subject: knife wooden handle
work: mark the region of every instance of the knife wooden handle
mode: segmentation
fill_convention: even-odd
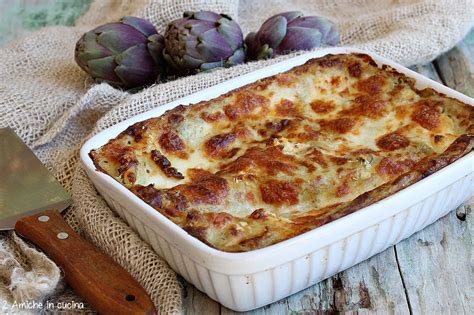
[[[118,264],[110,257],[106,255],[82,238],[69,227],[57,210],[47,210],[21,219],[16,223],[15,230],[21,235],[39,247],[58,265],[64,270],[65,278],[71,287],[101,314],[156,314],[156,309],[144,289],[131,277],[127,271]]]

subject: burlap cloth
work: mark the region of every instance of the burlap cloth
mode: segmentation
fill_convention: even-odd
[[[78,151],[84,140],[101,130],[132,116],[228,79],[278,61],[287,57],[251,63],[155,85],[136,94],[129,94],[104,84],[94,85],[75,63],[73,57],[75,43],[82,33],[100,24],[116,20],[125,15],[135,15],[147,17],[162,31],[168,22],[181,16],[183,11],[203,9],[226,13],[238,20],[245,34],[256,29],[268,17],[278,12],[299,9],[307,15],[323,15],[337,22],[342,34],[342,44],[370,50],[406,65],[428,62],[455,45],[468,31],[473,24],[474,12],[474,0],[348,0],[226,1],[174,0],[128,1],[98,0],[93,2],[88,13],[80,19],[75,27],[48,27],[24,37],[0,50],[0,127],[9,126],[15,130],[73,196],[74,203],[64,216],[71,226],[128,270],[145,288],[161,313],[178,313],[182,311],[181,289],[176,275],[168,266],[130,227],[114,214],[96,191],[78,161]],[[58,299],[51,295],[61,295],[60,271],[49,259],[24,243],[12,234],[4,234],[0,241],[0,312],[25,312],[11,303],[31,300]]]

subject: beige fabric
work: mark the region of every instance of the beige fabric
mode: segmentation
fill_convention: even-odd
[[[13,233],[9,233],[7,238],[0,237],[0,281],[3,283],[0,286],[0,313],[5,313],[6,305],[12,305],[15,310],[20,311],[22,308],[19,303],[30,300],[41,301],[52,294],[56,287],[60,277],[60,270],[56,265],[43,254],[30,247],[23,241]]]
[[[308,15],[317,14],[329,17],[340,25],[343,44],[370,50],[407,65],[427,62],[456,44],[472,26],[474,14],[474,0],[397,0],[348,0],[236,1],[215,0],[211,1],[185,0],[118,1],[102,0],[93,3],[89,12],[77,22],[77,27],[49,27],[28,35],[14,43],[0,49],[0,127],[11,126],[73,195],[74,204],[67,212],[66,219],[73,227],[128,270],[147,290],[161,313],[178,313],[182,311],[180,287],[175,274],[133,230],[112,212],[95,190],[78,161],[78,151],[84,140],[103,129],[132,116],[228,79],[289,57],[284,56],[270,60],[249,63],[231,68],[188,77],[162,84],[157,84],[136,94],[129,94],[104,84],[96,85],[76,66],[73,57],[75,43],[82,33],[99,24],[115,20],[124,15],[139,15],[148,18],[162,31],[168,22],[178,17],[186,10],[208,9],[229,14],[237,19],[246,33],[257,28],[269,16],[280,11],[300,9]],[[8,285],[13,279],[4,265],[0,265],[0,274],[8,280],[0,282],[0,299],[12,300]],[[51,291],[45,290],[32,295],[14,296],[18,299],[41,299]],[[23,246],[20,251],[11,252],[12,257],[24,257],[29,249]],[[55,273],[50,273],[49,282],[54,287],[59,279]],[[26,282],[36,281],[25,277]],[[33,264],[31,268],[42,268]]]

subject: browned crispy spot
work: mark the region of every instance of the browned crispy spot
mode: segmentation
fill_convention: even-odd
[[[210,222],[212,222],[213,226],[218,229],[222,228],[225,224],[232,221],[233,217],[231,214],[223,212],[220,212],[216,213],[209,213],[205,214],[207,215]]]
[[[226,179],[216,175],[210,174],[210,175],[199,178],[199,180],[189,183],[176,186],[169,191],[178,192],[184,196],[189,203],[195,204],[209,204],[216,205],[222,203],[227,195],[229,191],[229,187]]]
[[[248,139],[252,134],[251,130],[244,125],[239,123],[240,124],[237,124],[233,131],[237,137],[237,138],[242,139]]]
[[[336,192],[336,196],[338,197],[342,197],[350,193],[350,188],[347,182],[343,182],[340,186],[337,187]]]
[[[443,135],[435,135],[434,138],[435,143],[439,143],[439,142],[443,141],[444,137]]]
[[[205,220],[205,218],[202,212],[196,209],[189,209],[186,216],[187,222],[193,224]]]
[[[352,118],[346,117],[341,117],[343,118],[339,118],[332,120],[322,120],[319,122],[322,128],[323,129],[327,129],[331,131],[344,134],[345,133],[347,133],[352,130],[352,129],[356,124],[356,120]]]
[[[299,192],[301,184],[299,181],[291,182],[275,180],[270,180],[260,185],[260,190],[262,197],[263,201],[268,204],[281,205],[285,204],[290,205],[294,205],[298,204],[299,200]]]
[[[244,248],[248,248],[250,250],[261,247],[270,236],[271,235],[271,231],[269,227],[265,226],[264,230],[258,235],[247,239],[242,240],[239,244],[240,246]]]
[[[313,129],[311,126],[305,125],[302,132],[289,133],[287,136],[288,139],[296,140],[298,142],[305,143],[309,141],[316,140],[320,137],[320,132]]]
[[[398,161],[393,158],[389,157],[384,157],[379,163],[376,168],[377,172],[381,175],[385,176],[389,176],[389,177],[402,174],[402,173],[407,171],[414,166],[415,163],[411,160],[410,159],[406,159],[401,161]]]
[[[316,59],[316,63],[320,66],[324,68],[334,67],[335,66],[340,65],[344,63],[339,57],[335,56],[331,56],[329,57],[320,59]]]
[[[251,219],[258,220],[264,220],[268,217],[268,213],[262,208],[260,208],[255,210],[249,215],[250,220]]]
[[[247,192],[245,195],[246,200],[253,203],[257,200],[256,199],[255,194],[252,192]]]
[[[333,101],[315,100],[311,102],[310,105],[314,112],[319,113],[328,113],[334,110],[335,106],[335,104]]]
[[[203,178],[205,177],[212,176],[213,174],[207,170],[199,168],[191,168],[187,169],[187,176],[189,177],[190,181],[198,181]]]
[[[276,80],[279,86],[290,86],[296,81],[296,77],[294,75],[286,73],[283,73],[276,76]]]
[[[349,74],[353,77],[357,77],[356,78],[360,77],[360,76],[362,72],[361,64],[358,62],[354,62],[349,65],[348,70]]]
[[[209,112],[202,112],[200,115],[201,118],[205,121],[211,123],[217,121],[219,121],[225,118],[225,115],[221,112],[207,113]]]
[[[356,87],[361,91],[366,93],[370,95],[375,95],[381,93],[383,89],[383,87],[386,83],[386,79],[381,75],[377,74],[370,77],[364,80],[361,80],[357,82]]]
[[[338,165],[343,165],[347,163],[348,161],[348,159],[347,158],[331,156],[329,159],[335,164]]]
[[[268,110],[268,106],[270,102],[266,97],[247,91],[240,91],[236,97],[236,101],[232,104],[224,106],[224,111],[227,117],[232,120],[235,120],[247,117],[258,107],[262,107],[264,110]]]
[[[236,147],[234,148],[229,151],[228,150],[224,156],[224,158],[229,159],[235,156],[240,150],[240,148],[238,147]]]
[[[207,227],[197,226],[186,226],[182,228],[187,232],[187,233],[203,242],[204,243],[212,247],[215,247],[210,243],[209,243],[207,235],[207,231],[208,231]]]
[[[132,191],[151,206],[156,209],[163,210],[167,215],[175,217],[180,215],[187,207],[187,203],[186,198],[182,195],[176,192],[172,193],[166,190],[161,190],[157,189],[151,184],[147,186],[136,185],[132,189]]]
[[[120,163],[120,159],[124,157],[125,155],[127,159],[131,159],[135,157],[135,155],[132,148],[122,146],[119,142],[113,141],[112,141],[102,148],[101,149],[100,155],[106,156],[111,162],[121,164],[123,163]],[[94,152],[94,155],[98,155],[98,153]]]
[[[408,106],[399,106],[395,108],[395,112],[397,119],[403,120],[402,119],[404,118],[409,114],[410,110]]]
[[[264,90],[270,85],[274,82],[271,79],[267,78],[268,79],[263,79],[256,81],[255,85],[255,89],[259,91]]]
[[[168,116],[168,122],[173,125],[177,125],[181,123],[184,119],[184,116],[180,114],[173,113]]]
[[[405,85],[400,84],[396,84],[398,85],[395,85],[393,89],[389,92],[389,95],[393,97],[397,96],[405,87]]]
[[[125,153],[119,156],[118,161],[120,165],[118,169],[118,174],[123,174],[130,169],[135,167],[138,165],[138,161],[134,153],[130,152]]]
[[[305,155],[312,161],[315,162],[323,167],[328,167],[328,165],[322,153],[317,149],[314,148]]]
[[[170,161],[163,155],[157,150],[152,150],[151,152],[151,156],[152,160],[156,163],[166,176],[169,177],[179,179],[183,179],[184,177],[176,168],[172,167]]]
[[[293,172],[296,168],[296,159],[292,156],[286,155],[281,152],[281,148],[273,146],[265,149],[253,148],[248,149],[244,154],[228,164],[222,166],[221,171],[217,174],[238,174],[242,172],[257,174],[261,172],[273,176],[281,172],[289,175],[293,175]]]
[[[276,105],[275,109],[277,114],[283,116],[290,117],[294,117],[300,114],[295,104],[291,101],[287,99],[283,99]]]
[[[422,126],[424,128],[430,130],[434,130],[439,126],[442,107],[442,102],[436,102],[425,100],[421,100],[423,101],[418,102],[414,105],[415,109],[412,115],[412,119]]]
[[[354,105],[347,109],[341,111],[338,113],[342,115],[353,116],[365,116],[374,119],[383,117],[386,112],[387,102],[373,98],[369,96],[360,96],[355,99]]]
[[[181,138],[175,133],[171,131],[170,131],[163,133],[159,139],[159,143],[162,148],[163,148],[165,152],[174,154],[182,158],[187,158],[187,153],[183,150],[185,150],[185,145]]]
[[[341,77],[339,76],[335,76],[331,78],[330,84],[335,87],[339,86],[341,83]]]
[[[134,171],[130,171],[123,175],[127,176],[126,177],[128,181],[128,182],[133,183],[137,182],[136,181],[136,175]]]
[[[402,135],[395,132],[384,135],[376,140],[376,144],[380,149],[390,151],[401,149],[407,147],[410,143],[409,139]]]
[[[127,128],[124,132],[126,134],[132,137],[134,137],[133,138],[135,142],[139,142],[143,137],[143,136],[148,128],[147,126],[147,122],[145,121],[141,122],[139,122],[132,125]]]
[[[361,148],[363,149],[359,149],[352,151],[350,151],[354,154],[358,154],[362,155],[367,154],[375,154],[378,152],[368,148]]]
[[[277,122],[267,122],[265,125],[266,128],[272,133],[278,133],[289,127],[291,121],[287,119],[283,119]]]
[[[227,148],[228,148],[230,144],[236,140],[236,135],[233,133],[228,133],[226,134],[222,134],[214,136],[208,140],[205,144],[205,150],[207,155],[214,158],[221,158],[225,156],[227,152]]]

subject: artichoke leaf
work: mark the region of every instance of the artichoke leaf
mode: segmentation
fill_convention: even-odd
[[[156,77],[150,71],[141,69],[126,67],[128,66],[118,66],[114,69],[116,74],[121,80],[124,84],[123,85],[125,88],[140,87],[151,83],[155,81]]]
[[[117,65],[115,61],[115,56],[109,56],[104,58],[89,60],[88,63],[88,67],[90,75],[95,78],[115,82],[120,82],[119,77],[115,74],[114,70]]]
[[[147,51],[147,48],[145,44],[140,44],[130,48],[121,54],[116,56],[115,60],[117,64],[115,68],[115,73],[127,87],[135,87],[144,85],[155,80],[158,74],[158,67]]]
[[[154,61],[149,54],[147,48],[146,44],[140,44],[131,47],[115,57],[115,61],[118,66],[127,67],[131,69],[136,69],[142,71],[149,71],[157,66]]]
[[[194,36],[198,36],[203,33],[211,29],[214,29],[215,27],[215,22],[201,21],[189,21],[190,28],[189,29],[190,34]]]
[[[198,69],[202,63],[202,60],[194,58],[193,57],[188,55],[184,55],[182,59],[180,59],[180,65],[182,68],[186,67],[190,69],[190,70],[194,69]]]
[[[245,52],[243,48],[236,50],[232,56],[228,58],[224,65],[226,67],[228,67],[242,63],[245,61]]]
[[[214,61],[218,60],[225,59],[232,55],[233,51],[223,35],[217,31],[217,29],[213,28],[202,34],[198,38],[200,42],[196,47],[197,50],[205,61]]]
[[[162,52],[164,48],[164,41],[163,36],[158,34],[151,35],[153,36],[148,37],[148,41],[147,46],[149,52],[154,61],[157,65],[164,66],[164,63],[162,57]]]
[[[221,61],[213,62],[203,63],[200,67],[200,71],[207,72],[213,70],[218,70],[215,68],[224,67],[224,62],[223,60],[219,60]]]
[[[227,42],[232,50],[233,51],[237,49],[242,45],[243,39],[243,35],[240,28],[234,21],[230,21],[225,19],[220,19],[222,20],[219,20],[218,32],[224,36]]]
[[[185,17],[190,17],[200,21],[204,21],[215,22],[221,18],[221,15],[210,11],[197,11],[195,12],[187,12],[187,16],[185,12],[184,18]]]
[[[286,18],[280,16],[276,17],[266,21],[262,26],[260,30],[257,34],[257,40],[261,43],[269,44],[268,45],[273,48],[278,47],[285,37],[287,30],[287,23]]]
[[[141,33],[146,37],[156,34],[156,30],[154,26],[148,21],[137,17],[131,16],[126,16],[121,19],[121,22],[124,24],[129,25],[134,28]]]
[[[317,29],[305,28],[296,27],[292,27],[287,29],[287,35],[278,48],[278,54],[284,53],[295,50],[308,50],[315,47],[319,47],[321,43],[322,36],[321,32]]]
[[[273,49],[267,44],[266,44],[262,46],[260,51],[257,54],[257,58],[258,60],[263,59],[267,59],[272,57],[274,53]]]
[[[76,46],[76,56],[75,54],[76,61],[85,71],[88,67],[87,60],[104,58],[111,55],[111,51],[107,48],[97,43],[95,34],[91,33],[86,33]]]
[[[280,16],[282,16],[286,18],[288,24],[289,24],[293,21],[304,16],[303,12],[299,11],[288,11],[290,12],[286,12],[278,14]]]
[[[146,38],[143,34],[132,28],[127,25],[122,24],[118,23],[111,23],[109,27],[98,34],[96,39],[99,44],[111,50],[115,54],[121,53],[130,47],[141,43],[146,42]]]

